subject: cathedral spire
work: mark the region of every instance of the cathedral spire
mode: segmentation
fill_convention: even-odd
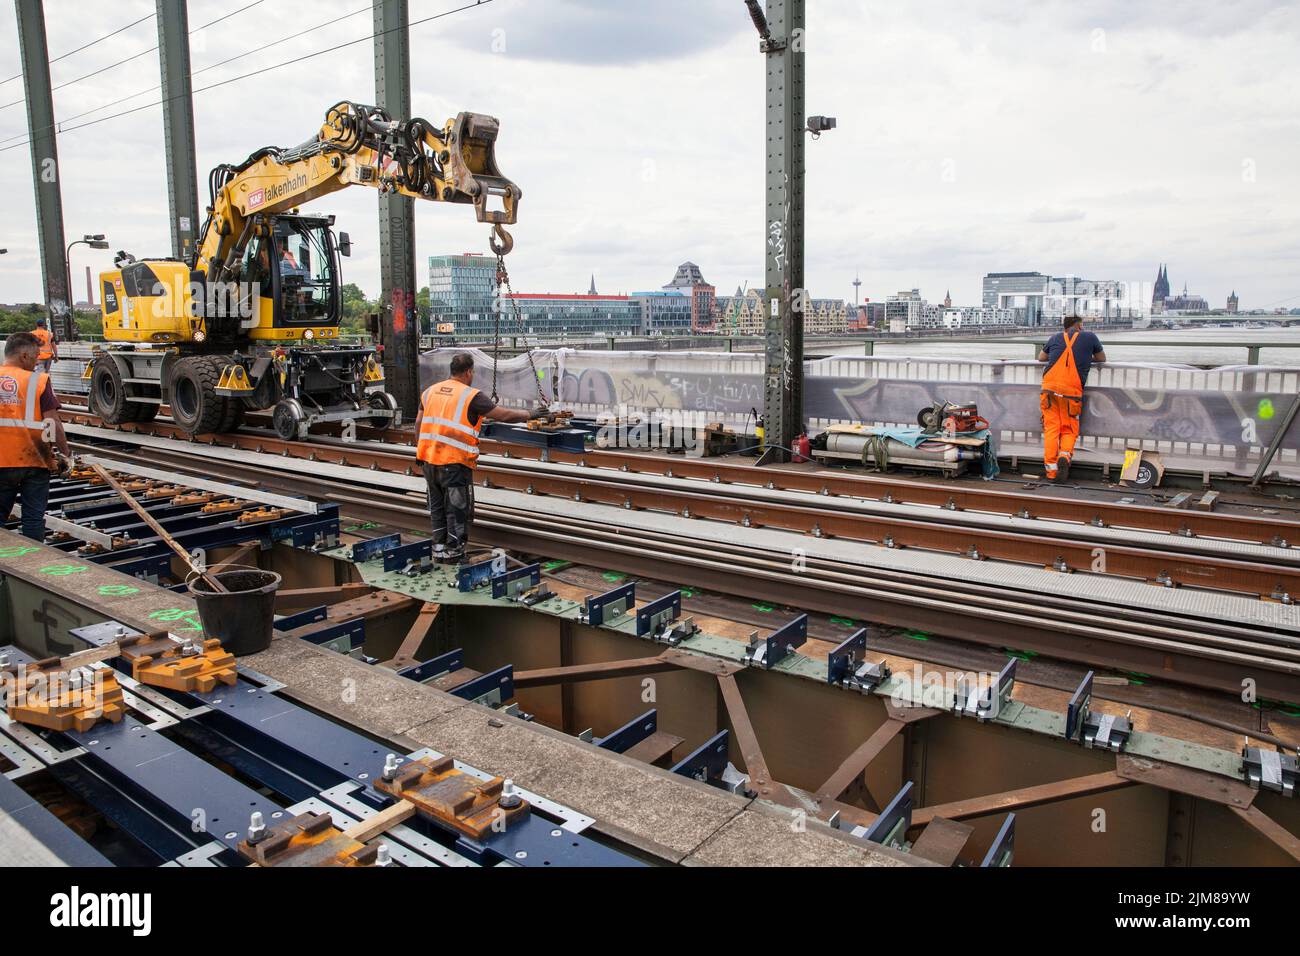
[[[594,279],[594,274],[592,274],[590,287],[588,295],[594,296],[598,294],[597,291]]]

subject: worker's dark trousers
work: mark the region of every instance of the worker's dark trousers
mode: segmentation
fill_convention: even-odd
[[[21,529],[23,536],[42,542],[45,537],[45,518],[51,474],[47,468],[27,467],[0,467],[0,523],[7,522],[16,498],[21,500]]]
[[[473,518],[473,471],[468,466],[457,464],[437,466],[422,462],[427,487],[429,508],[435,549],[441,547],[449,554],[457,554],[463,551],[468,542]]]

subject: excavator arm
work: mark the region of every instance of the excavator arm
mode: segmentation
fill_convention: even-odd
[[[465,111],[439,129],[423,119],[393,120],[383,109],[344,101],[330,108],[318,136],[296,147],[284,149],[270,147],[257,151],[239,166],[223,165],[213,170],[210,180],[211,201],[193,266],[211,281],[230,280],[259,222],[350,186],[361,185],[422,200],[474,205],[478,221],[493,224],[492,251],[505,255],[514,243],[504,226],[515,223],[521,194],[519,187],[499,173],[494,150],[500,123],[493,117]]]

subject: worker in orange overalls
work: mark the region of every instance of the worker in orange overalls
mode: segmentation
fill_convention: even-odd
[[[47,329],[47,320],[39,317],[36,321],[36,327],[30,334],[36,338],[39,344],[38,364],[42,371],[48,372],[54,360],[58,359],[57,346],[52,333]]]
[[[46,372],[36,370],[40,341],[31,333],[20,332],[8,336],[5,342],[3,363],[0,367],[0,523],[7,522],[16,500],[21,503],[21,530],[25,536],[41,542],[45,536],[45,517],[51,471],[61,471],[73,458],[58,415],[59,405]],[[57,447],[63,458],[62,464],[56,461],[50,444]]]
[[[1038,361],[1047,363],[1041,386],[1040,405],[1042,412],[1046,477],[1050,481],[1068,481],[1071,460],[1080,430],[1084,388],[1092,364],[1107,361],[1102,345],[1095,333],[1082,330],[1082,316],[1067,316],[1064,320],[1064,329],[1053,336],[1038,355]]]
[[[440,563],[456,563],[463,559],[473,517],[473,470],[477,464],[480,426],[485,419],[516,424],[546,414],[546,408],[540,407],[532,413],[501,408],[492,399],[473,387],[474,364],[472,355],[461,353],[451,359],[450,378],[431,386],[423,393],[417,452],[426,479],[434,545],[434,559]]]

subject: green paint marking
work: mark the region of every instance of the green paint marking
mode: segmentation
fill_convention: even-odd
[[[0,548],[0,557],[5,558],[11,558],[20,557],[38,550],[37,546],[12,546],[8,547]]]
[[[40,568],[40,573],[55,576],[66,576],[81,573],[90,570],[88,566],[80,565],[60,564],[47,566]]]
[[[759,603],[751,604],[752,608],[762,613],[769,613],[773,611],[774,607],[770,605]]]
[[[1135,678],[1143,680],[1147,680],[1151,679],[1151,675],[1146,674],[1139,672],[1131,672],[1123,672],[1131,678]]]
[[[683,598],[694,598],[699,592],[689,588],[681,588],[680,593]]]
[[[190,626],[178,629],[182,631],[202,631],[203,629],[197,617],[197,611],[193,609],[169,608],[156,611],[149,614],[149,619],[167,623],[184,622]]]
[[[602,573],[602,578],[609,583],[618,583],[626,580],[626,575],[610,571]]]
[[[928,641],[931,639],[930,635],[923,632],[915,631],[905,632],[903,636],[909,639],[921,641]]]
[[[1258,406],[1257,415],[1260,419],[1267,420],[1272,419],[1275,415],[1275,409],[1271,399],[1265,398],[1259,401]]]
[[[351,526],[341,529],[345,532],[351,533],[376,529],[380,527],[378,524],[371,522]]]
[[[97,588],[97,593],[102,596],[125,596],[138,593],[140,588],[128,585],[102,585]]]
[[[572,562],[560,560],[552,560],[543,564],[543,570],[551,572],[571,566]]]
[[[1037,652],[1025,650],[1009,648],[1001,648],[1007,655],[1021,660],[1028,661],[1035,657],[1039,656]]]
[[[831,624],[832,623],[842,627],[854,627],[855,623],[853,620],[840,617],[830,617]]]

